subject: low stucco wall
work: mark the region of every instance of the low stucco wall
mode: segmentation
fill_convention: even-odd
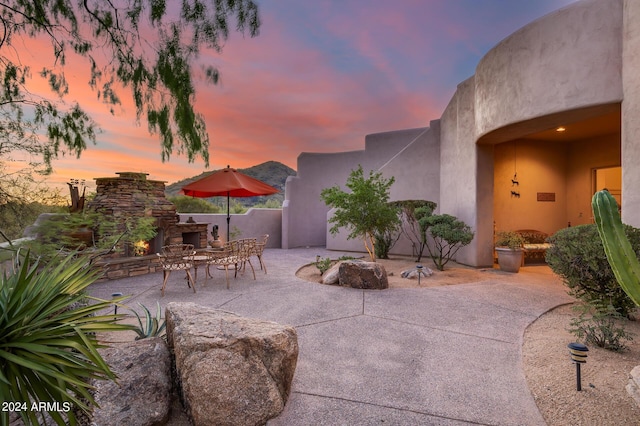
[[[251,208],[245,214],[230,214],[230,229],[232,233],[236,230],[240,233],[234,239],[243,238],[259,238],[265,234],[269,234],[266,248],[281,248],[282,220],[282,209]],[[212,239],[211,232],[213,225],[218,225],[220,238],[225,240],[227,231],[226,214],[180,213],[180,222],[185,222],[191,217],[196,223],[208,223],[208,239]]]

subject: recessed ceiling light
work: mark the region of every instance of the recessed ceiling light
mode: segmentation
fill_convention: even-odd
[[[557,132],[562,132],[566,131],[566,128],[561,126],[557,128],[556,131]]]

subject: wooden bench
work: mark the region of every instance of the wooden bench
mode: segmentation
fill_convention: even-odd
[[[519,234],[524,238],[525,242],[523,249],[524,253],[523,261],[528,260],[540,261],[544,262],[546,251],[550,248],[551,244],[547,242],[548,234],[540,231],[529,229],[524,229],[514,231]]]

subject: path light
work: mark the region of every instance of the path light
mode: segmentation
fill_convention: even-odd
[[[111,294],[112,299],[114,299],[123,295],[124,294],[120,292],[116,292]],[[117,304],[114,303],[114,315],[117,315]]]
[[[581,372],[580,368],[581,364],[586,363],[588,349],[585,345],[580,343],[572,342],[568,346],[572,361],[576,364],[577,391],[581,391]]]
[[[425,278],[427,276],[425,272],[423,270],[423,265],[417,265],[416,268],[417,269],[418,281],[419,286],[420,286],[421,276],[422,275],[424,274]]]

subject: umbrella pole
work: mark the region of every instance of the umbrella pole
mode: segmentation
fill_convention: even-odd
[[[227,225],[227,242],[231,241],[230,240],[230,212],[229,208],[230,200],[230,194],[231,193],[227,192],[227,219],[226,217]]]

